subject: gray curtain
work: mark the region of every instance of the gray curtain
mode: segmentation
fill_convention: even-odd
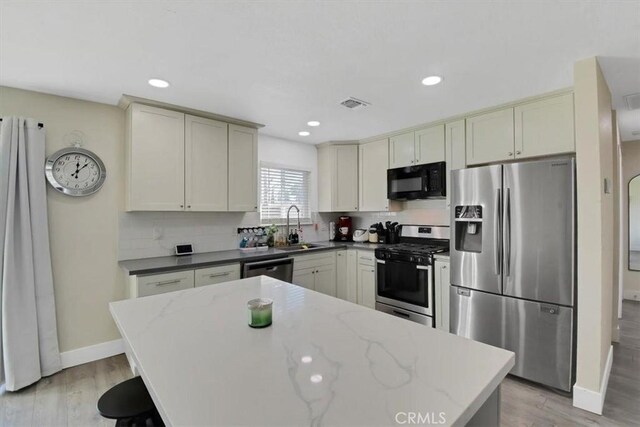
[[[48,227],[45,178],[44,174],[45,152],[45,130],[39,128],[36,120],[14,117],[3,117],[0,129],[0,322],[1,343],[0,362],[0,383],[4,383],[7,390],[12,391],[20,389],[60,370],[61,364],[57,335]]]

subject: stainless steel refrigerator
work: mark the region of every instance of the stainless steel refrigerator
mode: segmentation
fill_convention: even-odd
[[[451,214],[452,236],[451,246],[450,331],[458,335],[516,352],[516,362],[511,374],[570,392],[575,376],[575,182],[575,162],[573,157],[463,169],[452,172]]]

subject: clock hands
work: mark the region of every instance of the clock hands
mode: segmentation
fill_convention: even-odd
[[[80,168],[78,168],[79,164],[78,162],[77,167],[77,168],[76,172],[71,174],[71,176],[74,176],[75,174],[75,178],[78,179],[79,175],[79,172],[83,169],[88,166],[89,162],[87,162]]]

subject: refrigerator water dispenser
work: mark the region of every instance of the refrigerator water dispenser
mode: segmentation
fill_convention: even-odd
[[[471,252],[480,253],[482,250],[482,206],[476,205],[455,206],[455,246],[456,250],[464,252]]]

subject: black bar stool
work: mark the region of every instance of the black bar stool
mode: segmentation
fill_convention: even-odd
[[[116,420],[116,427],[165,427],[146,388],[142,379],[138,376],[116,385],[104,393],[99,399],[97,405],[97,409],[101,416],[107,418]]]

